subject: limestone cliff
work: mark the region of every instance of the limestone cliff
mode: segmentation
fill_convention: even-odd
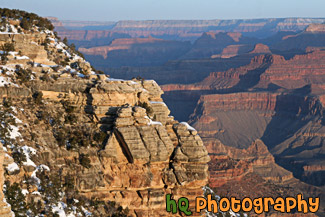
[[[3,121],[8,127],[2,131],[5,154],[5,176],[0,181],[6,181],[5,195],[10,199],[13,193],[20,196],[21,202],[17,205],[12,199],[7,202],[13,203],[12,210],[17,213],[28,212],[30,216],[35,216],[41,212],[49,216],[59,213],[77,215],[109,216],[115,213],[121,216],[168,216],[165,207],[165,195],[170,192],[175,198],[186,197],[193,201],[196,196],[204,194],[202,188],[208,181],[208,163],[210,159],[201,139],[196,132],[185,123],[180,123],[173,118],[161,97],[163,92],[154,80],[124,80],[114,79],[102,74],[98,74],[73,48],[61,42],[52,31],[35,24],[28,29],[22,28],[16,15],[8,18],[8,25],[16,31],[4,31],[0,36],[3,53],[0,69],[0,95],[3,100],[1,105],[4,112]],[[4,206],[0,211],[1,216],[6,216],[11,211]],[[4,156],[0,152],[0,163]],[[15,21],[18,27],[12,26]]]

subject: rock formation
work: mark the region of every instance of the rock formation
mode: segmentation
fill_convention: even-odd
[[[263,37],[269,36],[279,31],[300,31],[305,29],[309,25],[313,23],[320,24],[324,22],[324,19],[299,18],[273,19],[243,20],[164,20],[142,21],[121,21],[114,23],[110,22],[68,21],[61,21],[62,24],[57,23],[56,19],[50,18],[59,26],[64,26],[66,30],[62,31],[60,28],[59,35],[63,34],[69,38],[74,37],[78,40],[83,40],[85,35],[92,31],[91,35],[97,31],[100,32],[109,32],[126,33],[133,37],[140,37],[157,36],[161,38],[169,39],[194,40],[201,36],[205,32],[213,31],[220,32],[227,32],[232,31],[246,34],[247,35],[257,35]],[[88,36],[86,40],[91,40]]]
[[[4,167],[6,172],[4,177],[8,184],[5,192],[18,190],[17,194],[23,194],[25,198],[20,204],[28,203],[30,215],[35,216],[41,212],[51,217],[56,212],[77,215],[85,215],[89,212],[96,216],[108,216],[116,212],[123,217],[127,211],[130,216],[169,216],[165,208],[165,194],[172,193],[174,198],[188,197],[193,205],[196,196],[204,194],[202,188],[208,181],[208,153],[200,137],[187,123],[180,123],[171,116],[168,108],[161,98],[163,92],[154,80],[126,80],[114,79],[102,74],[97,74],[95,70],[70,47],[61,42],[54,33],[37,25],[41,18],[36,17],[35,24],[28,29],[18,28],[25,34],[13,34],[5,31],[0,36],[0,44],[10,52],[4,51],[5,57],[0,66],[0,95],[3,100],[1,105],[7,112],[3,123],[8,124],[9,132],[3,130],[6,161]],[[0,204],[0,216],[8,216],[10,211],[5,204]],[[18,18],[7,18],[12,22],[20,22]],[[15,205],[13,211],[18,212],[22,208]],[[5,155],[0,152],[0,165]],[[19,183],[17,188],[8,188],[15,183]],[[0,177],[2,184],[4,179]]]
[[[12,213],[9,204],[4,201],[6,201],[3,194],[4,174],[3,176],[4,172],[3,164],[4,158],[4,153],[2,145],[2,143],[0,143],[0,216],[3,217],[12,217]]]
[[[308,53],[296,55],[289,59],[279,55],[271,54],[266,46],[257,45],[255,50],[266,54],[252,56],[249,64],[224,71],[210,73],[203,81],[192,84],[176,84],[162,85],[165,92],[165,100],[176,117],[181,117],[185,120],[190,119],[190,123],[197,129],[207,147],[211,160],[209,164],[210,176],[209,185],[219,189],[218,194],[243,197],[246,195],[261,196],[256,193],[258,189],[266,195],[283,195],[285,186],[289,186],[288,195],[295,194],[300,191],[310,195],[319,195],[322,199],[325,193],[321,189],[324,184],[324,171],[321,153],[323,148],[324,126],[323,119],[324,81],[323,76],[324,70],[323,61],[324,55],[322,47],[309,47]],[[181,105],[187,105],[187,110],[178,112]],[[181,103],[176,103],[174,99],[182,99]],[[188,117],[194,107],[195,109],[192,115]],[[255,153],[251,150],[260,150]],[[239,192],[233,189],[242,189]]]
[[[159,65],[163,64],[169,60],[176,59],[181,56],[189,50],[191,45],[187,42],[181,42],[166,40],[159,39],[151,37],[146,38],[131,38],[115,39],[107,46],[103,46],[87,48],[79,48],[79,51],[83,53],[91,62],[96,62],[97,66],[104,67],[136,66],[146,66]]]
[[[325,30],[325,24],[311,24],[301,33],[291,35],[284,37],[283,38],[280,42],[276,43],[272,46],[275,49],[284,51],[285,50],[292,50],[296,49],[305,50],[308,46],[315,47],[324,47],[325,45],[324,35],[325,33],[324,28]]]

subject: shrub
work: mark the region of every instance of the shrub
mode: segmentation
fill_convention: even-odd
[[[0,16],[2,17],[14,19],[20,19],[22,28],[29,28],[25,30],[27,30],[32,27],[33,24],[41,29],[47,29],[52,30],[55,28],[54,27],[50,21],[48,19],[40,17],[37,15],[33,13],[30,13],[23,11],[15,9],[1,8],[0,9]]]
[[[8,56],[10,51],[14,51],[15,50],[14,43],[10,43],[9,42],[5,43],[5,44],[1,46],[1,50],[3,51],[0,55],[1,62],[4,66],[6,64],[8,60]]]
[[[152,115],[153,114],[153,110],[151,106],[149,106],[149,104],[145,102],[141,103],[143,102],[139,102],[138,105],[139,106],[145,108],[148,115]]]
[[[32,26],[32,22],[31,24],[27,19],[27,18],[24,17],[21,21],[20,25],[23,29],[28,30],[30,30]]]
[[[21,83],[25,83],[31,80],[32,71],[29,69],[26,70],[22,68],[18,65],[16,67],[16,74],[18,81],[19,79]]]
[[[39,105],[42,104],[42,100],[43,94],[42,92],[37,92],[39,91],[35,92],[32,96],[34,100],[35,103]]]
[[[68,39],[66,37],[63,39],[63,43],[68,46]]]
[[[79,157],[79,161],[82,166],[88,169],[91,168],[91,164],[90,164],[91,162],[89,156],[86,154],[80,154]]]
[[[16,149],[16,150],[13,151],[12,156],[12,157],[17,164],[22,165],[22,163],[26,161],[27,159],[25,154],[23,154],[25,153],[21,151]]]
[[[1,46],[1,50],[8,53],[8,52],[13,51],[15,51],[15,48],[14,43],[7,42],[6,44],[5,42],[5,44]]]
[[[59,77],[58,75],[54,74],[52,74],[51,77],[52,78],[56,81]]]
[[[0,137],[5,145],[6,145],[10,143],[12,139],[10,138],[11,130],[11,126],[15,126],[15,120],[11,114],[13,113],[13,111],[11,107],[11,100],[5,98],[0,106]]]
[[[99,143],[102,143],[105,139],[107,135],[107,134],[101,131],[100,132],[96,132],[93,137],[93,140]]]
[[[7,201],[11,206],[11,210],[14,212],[16,217],[25,217],[27,212],[27,208],[24,194],[22,194],[21,189],[18,183],[15,183],[11,185],[10,184],[7,180],[6,185],[5,196]]]
[[[40,80],[47,82],[50,81],[50,78],[48,74],[47,73],[45,74],[44,75],[40,77]]]

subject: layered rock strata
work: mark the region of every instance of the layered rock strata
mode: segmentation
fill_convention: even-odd
[[[3,184],[5,178],[10,184],[17,183],[22,188],[27,202],[39,201],[46,206],[45,200],[50,200],[42,184],[46,186],[44,176],[48,173],[50,177],[55,177],[59,187],[51,190],[57,191],[66,186],[69,178],[70,193],[58,192],[59,201],[48,203],[53,211],[57,204],[71,204],[71,193],[74,202],[83,200],[113,202],[128,210],[130,216],[170,216],[166,211],[165,198],[166,194],[173,194],[173,198],[188,197],[192,205],[196,196],[203,195],[202,187],[208,183],[208,153],[201,139],[194,130],[185,123],[180,123],[170,116],[170,111],[161,98],[163,92],[156,82],[151,80],[126,80],[114,79],[102,74],[97,74],[86,61],[74,53],[72,49],[60,42],[51,31],[39,31],[34,27],[33,31],[26,31],[22,34],[2,33],[0,39],[0,44],[13,43],[14,49],[8,56],[7,63],[0,66],[1,73],[0,95],[2,99],[10,100],[13,110],[11,115],[15,117],[15,132],[11,131],[10,145],[6,145],[6,156],[8,160],[5,164],[5,177],[0,179]],[[109,210],[98,209],[83,203],[89,210],[102,216],[109,215]],[[0,214],[5,217],[11,211],[3,204]],[[18,153],[24,152],[26,159],[11,158]],[[5,154],[0,153],[0,164]]]

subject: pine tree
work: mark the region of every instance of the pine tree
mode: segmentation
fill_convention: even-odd
[[[23,18],[20,24],[21,27],[26,30],[30,30],[30,29],[32,26],[32,24],[25,18]]]
[[[6,187],[5,194],[7,202],[11,205],[11,209],[15,214],[16,217],[25,217],[26,215],[27,210],[27,206],[25,201],[25,197],[23,193],[22,195],[21,189],[18,183],[15,183],[11,185],[10,184],[8,181],[6,184]]]
[[[0,136],[1,142],[5,145],[9,144],[11,142],[10,135],[12,128],[10,127],[15,125],[15,120],[13,116],[12,115],[13,111],[11,107],[11,103],[10,100],[6,99],[4,99],[2,105],[0,105]]]
[[[63,43],[68,46],[68,41],[66,37],[63,39]]]

